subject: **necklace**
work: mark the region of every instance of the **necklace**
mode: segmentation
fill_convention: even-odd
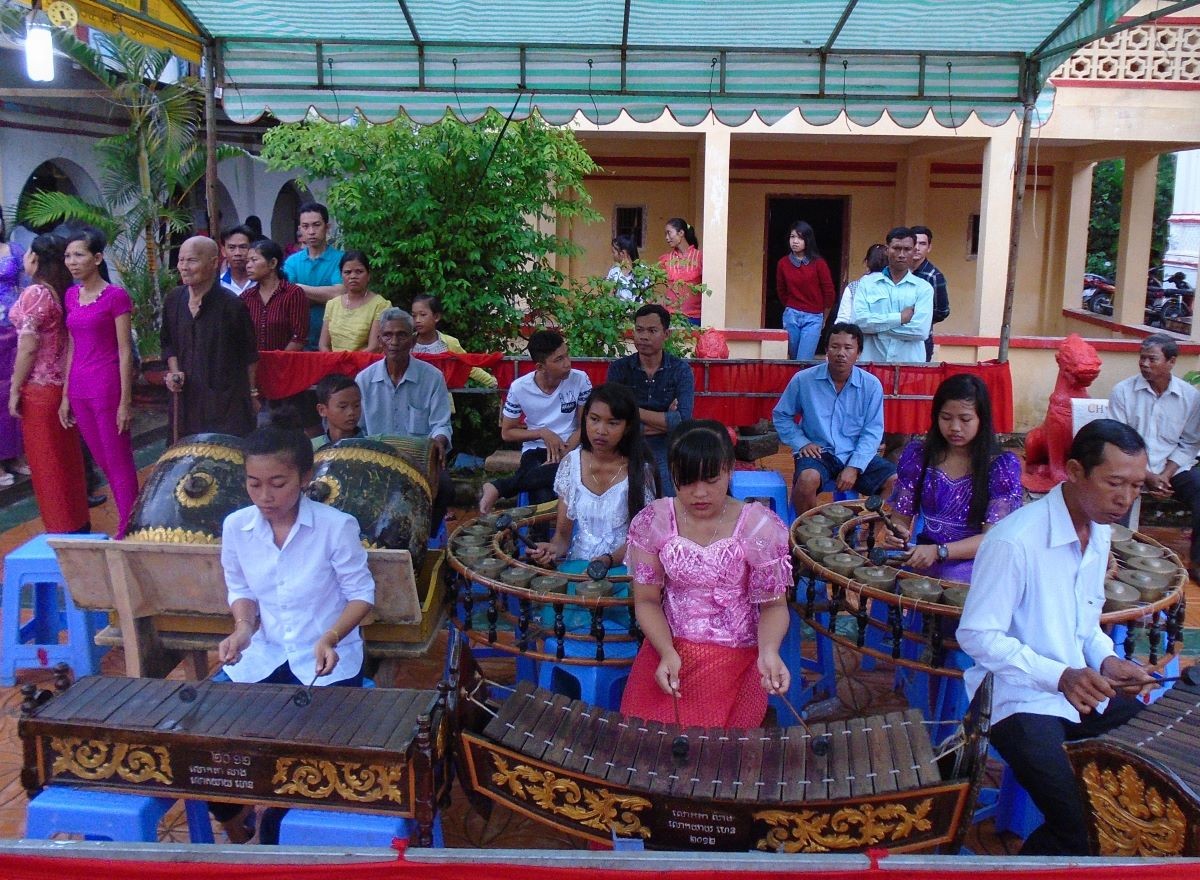
[[[625,471],[626,463],[621,463],[610,476],[607,481],[596,494],[603,495],[608,489],[612,487],[618,477]],[[588,469],[589,475],[595,485],[601,487],[601,482],[597,476],[595,467],[596,457],[594,454],[590,454],[591,464]]]
[[[728,497],[726,497],[718,514],[714,517],[707,536],[707,540],[703,542],[692,540],[700,546],[707,547],[713,543],[724,518],[728,503]],[[684,519],[689,531],[696,531],[694,519],[689,515],[686,505],[680,504],[679,507],[683,514]]]

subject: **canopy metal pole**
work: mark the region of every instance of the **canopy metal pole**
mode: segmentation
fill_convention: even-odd
[[[1030,146],[1032,117],[1035,103],[1033,98],[1027,97],[1024,103],[1014,184],[1015,189],[1011,215],[1009,249],[1002,323],[998,356],[1001,363],[1007,362],[1010,342],[1020,236]]]
[[[205,191],[209,235],[215,239],[219,236],[220,224],[218,195],[217,146],[215,88],[216,55],[213,41],[207,41],[204,48],[205,70],[205,83],[204,87],[206,150]]]

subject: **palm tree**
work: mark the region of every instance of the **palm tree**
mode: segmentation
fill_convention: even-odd
[[[145,346],[157,338],[163,291],[172,281],[164,259],[171,235],[191,229],[190,215],[186,206],[189,193],[205,176],[205,157],[202,133],[203,89],[194,76],[169,83],[160,81],[172,57],[170,52],[148,47],[120,34],[106,35],[100,51],[77,39],[70,31],[55,29],[55,45],[102,84],[116,112],[127,119],[126,131],[98,140],[95,147],[101,171],[101,204],[58,192],[38,192],[26,200],[20,219],[37,227],[73,219],[97,226],[109,236],[108,254],[136,304],[135,325]],[[7,9],[0,12],[0,23],[10,27],[20,24],[19,10]],[[225,145],[218,148],[218,160],[247,154],[239,148]],[[15,22],[7,21],[17,11]]]

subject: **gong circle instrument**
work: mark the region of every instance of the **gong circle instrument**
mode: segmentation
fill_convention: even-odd
[[[530,530],[549,527],[557,517],[557,501],[535,507],[523,507],[485,515],[459,527],[449,536],[446,552],[447,569],[457,601],[454,623],[473,643],[517,656],[577,665],[630,666],[635,652],[623,651],[621,657],[606,656],[606,646],[640,640],[629,594],[631,577],[596,571],[573,572],[541,567],[518,557],[518,547],[531,545]],[[554,639],[552,654],[544,648],[547,639]]]
[[[193,544],[219,544],[224,520],[230,513],[251,504],[245,486],[244,456],[239,438],[212,432],[185,437],[162,453],[141,490],[131,515],[126,537],[130,540]]]
[[[789,532],[797,573],[797,588],[791,600],[809,626],[833,642],[862,655],[941,676],[961,678],[962,670],[946,663],[948,655],[959,648],[953,636],[971,585],[903,570],[897,553],[876,544],[877,528],[885,515],[877,504],[872,511],[865,502],[838,502],[817,507],[796,518]],[[1119,638],[1126,657],[1133,659],[1139,645],[1144,648],[1148,665],[1160,670],[1182,650],[1186,570],[1174,552],[1145,535],[1115,528],[1105,587],[1106,601],[1101,618],[1102,628]]]

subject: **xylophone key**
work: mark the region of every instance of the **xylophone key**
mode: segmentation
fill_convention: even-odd
[[[850,797],[851,786],[849,781],[850,763],[849,745],[850,731],[847,722],[839,721],[830,723],[831,741],[831,748],[828,758],[826,778],[829,799],[841,799]]]
[[[552,699],[552,693],[538,688],[524,704],[521,710],[509,726],[501,740],[501,744],[515,751],[522,751],[525,743],[529,737],[530,733],[549,706]]]
[[[1103,738],[1112,743],[1121,745],[1130,752],[1144,759],[1152,760],[1167,767],[1183,781],[1200,792],[1200,768],[1181,759],[1181,754],[1188,754],[1177,747],[1141,736],[1141,732],[1129,730],[1127,724],[1105,734]],[[1194,753],[1194,742],[1191,748]]]
[[[531,729],[531,734],[520,746],[520,752],[534,758],[541,758],[548,747],[548,743],[552,741],[552,735],[561,723],[565,713],[563,709],[571,702],[568,696],[561,694],[555,694],[551,699],[550,704],[542,714],[536,725]]]
[[[703,754],[695,772],[695,779],[691,791],[691,796],[697,798],[711,798],[716,785],[719,781],[718,776],[724,750],[730,746],[728,734],[716,729],[710,729],[707,733],[707,738],[704,747]]]
[[[759,785],[759,793],[755,799],[761,802],[776,803],[780,802],[784,784],[784,753],[786,743],[784,739],[785,732],[779,728],[773,728],[764,740]]]
[[[621,786],[627,785],[630,774],[633,770],[639,744],[649,732],[645,720],[634,716],[628,716],[623,719],[617,743],[613,751],[611,760],[602,768],[603,772],[593,769],[593,775],[600,776]]]
[[[637,752],[631,764],[628,782],[629,787],[641,791],[649,791],[656,779],[659,772],[668,772],[673,765],[670,751],[673,740],[680,732],[679,728],[656,721],[647,721],[646,726],[647,730],[638,743]]]
[[[713,796],[720,800],[735,800],[739,786],[741,762],[745,756],[748,741],[745,729],[730,729],[727,734],[728,739],[722,751],[722,756],[715,781]]]
[[[888,730],[883,716],[876,715],[864,719],[864,732],[869,744],[869,755],[871,763],[870,780],[875,794],[894,792],[899,788],[899,779]]]
[[[121,727],[144,727],[144,720],[155,708],[160,706],[167,700],[178,701],[177,689],[160,687],[158,681],[147,679],[140,679],[142,686],[128,692],[131,696],[110,714],[106,723]],[[76,688],[72,688],[55,700],[62,700],[73,693]]]
[[[110,715],[126,693],[133,693],[137,686],[137,679],[118,677],[102,677],[92,680],[96,683],[86,691],[85,698],[75,708],[69,717],[76,722],[104,722]],[[172,692],[179,689],[179,683],[173,682]],[[52,701],[47,705],[55,706],[57,701]],[[70,694],[72,689],[68,689],[67,694]],[[64,711],[59,707],[58,712]],[[56,718],[65,716],[55,715]]]
[[[573,700],[563,709],[561,722],[550,738],[552,741],[541,758],[548,763],[563,766],[567,756],[572,753],[569,749],[580,734],[589,727],[591,716],[584,717],[583,713],[589,709],[589,705],[579,700]]]
[[[582,722],[578,731],[564,751],[566,756],[562,765],[565,769],[581,773],[587,765],[597,739],[608,724],[605,712],[597,707],[585,705],[580,717]]]
[[[515,717],[524,707],[527,700],[532,699],[533,693],[536,688],[534,684],[526,679],[518,682],[513,695],[505,700],[496,716],[490,720],[484,730],[484,735],[493,741],[499,742],[510,728]]]
[[[763,756],[767,739],[767,731],[762,728],[754,728],[746,732],[746,740],[741,749],[741,768],[735,798],[740,801],[757,801],[761,794],[760,780],[763,767]]]
[[[392,732],[399,726],[417,698],[417,694],[411,693],[408,699],[399,699],[394,703],[376,712],[373,723],[362,725],[350,745],[361,748],[383,748]],[[295,710],[285,708],[284,713]]]
[[[811,740],[803,726],[798,725],[784,729],[784,755],[782,780],[785,784],[780,789],[780,800],[787,802],[800,802],[823,798],[823,783],[821,794],[816,796],[816,789],[810,776],[815,758],[809,747]],[[815,728],[819,727],[824,730],[823,725],[811,725]]]
[[[222,694],[223,700],[216,701],[213,710],[206,716],[198,715],[193,725],[194,729],[202,730],[206,736],[226,737],[230,728],[236,723],[238,717],[244,713],[246,705],[253,705],[256,684],[235,684]],[[337,741],[328,735],[323,741],[328,742]]]
[[[252,711],[247,712],[240,718],[240,723],[231,728],[231,735],[240,737],[273,739],[282,723],[276,723],[276,719],[286,706],[291,706],[294,689],[290,687],[271,687],[265,689],[262,697],[255,701]],[[358,719],[360,724],[365,723],[369,718],[363,717]]]
[[[848,721],[850,758],[849,765],[849,777],[851,796],[857,796],[874,794],[871,774],[870,746],[867,739],[865,718],[853,718]]]
[[[669,793],[676,797],[690,797],[694,786],[699,778],[698,771],[705,752],[711,749],[706,731],[702,728],[694,726],[685,729],[684,734],[687,738],[689,745],[687,757],[683,762],[676,762],[675,771],[672,779]]]
[[[320,728],[333,712],[345,699],[346,688],[327,689],[323,687],[320,700],[303,707],[293,707],[289,718],[280,731],[278,738],[282,741],[323,741],[320,737]]]
[[[924,786],[941,782],[941,773],[933,754],[928,729],[923,722],[923,717],[918,710],[910,709],[904,713],[904,728],[914,761],[917,766],[918,785]]]
[[[371,699],[372,689],[350,689],[357,697],[354,703],[349,705],[343,713],[339,723],[329,731],[330,741],[349,743],[357,732],[373,714],[372,709],[378,704]]]
[[[590,754],[584,756],[585,763],[582,772],[590,776],[602,778],[607,769],[607,765],[611,762],[618,740],[626,725],[624,717],[617,712],[605,710],[599,715],[600,726],[598,735],[592,746]]]

